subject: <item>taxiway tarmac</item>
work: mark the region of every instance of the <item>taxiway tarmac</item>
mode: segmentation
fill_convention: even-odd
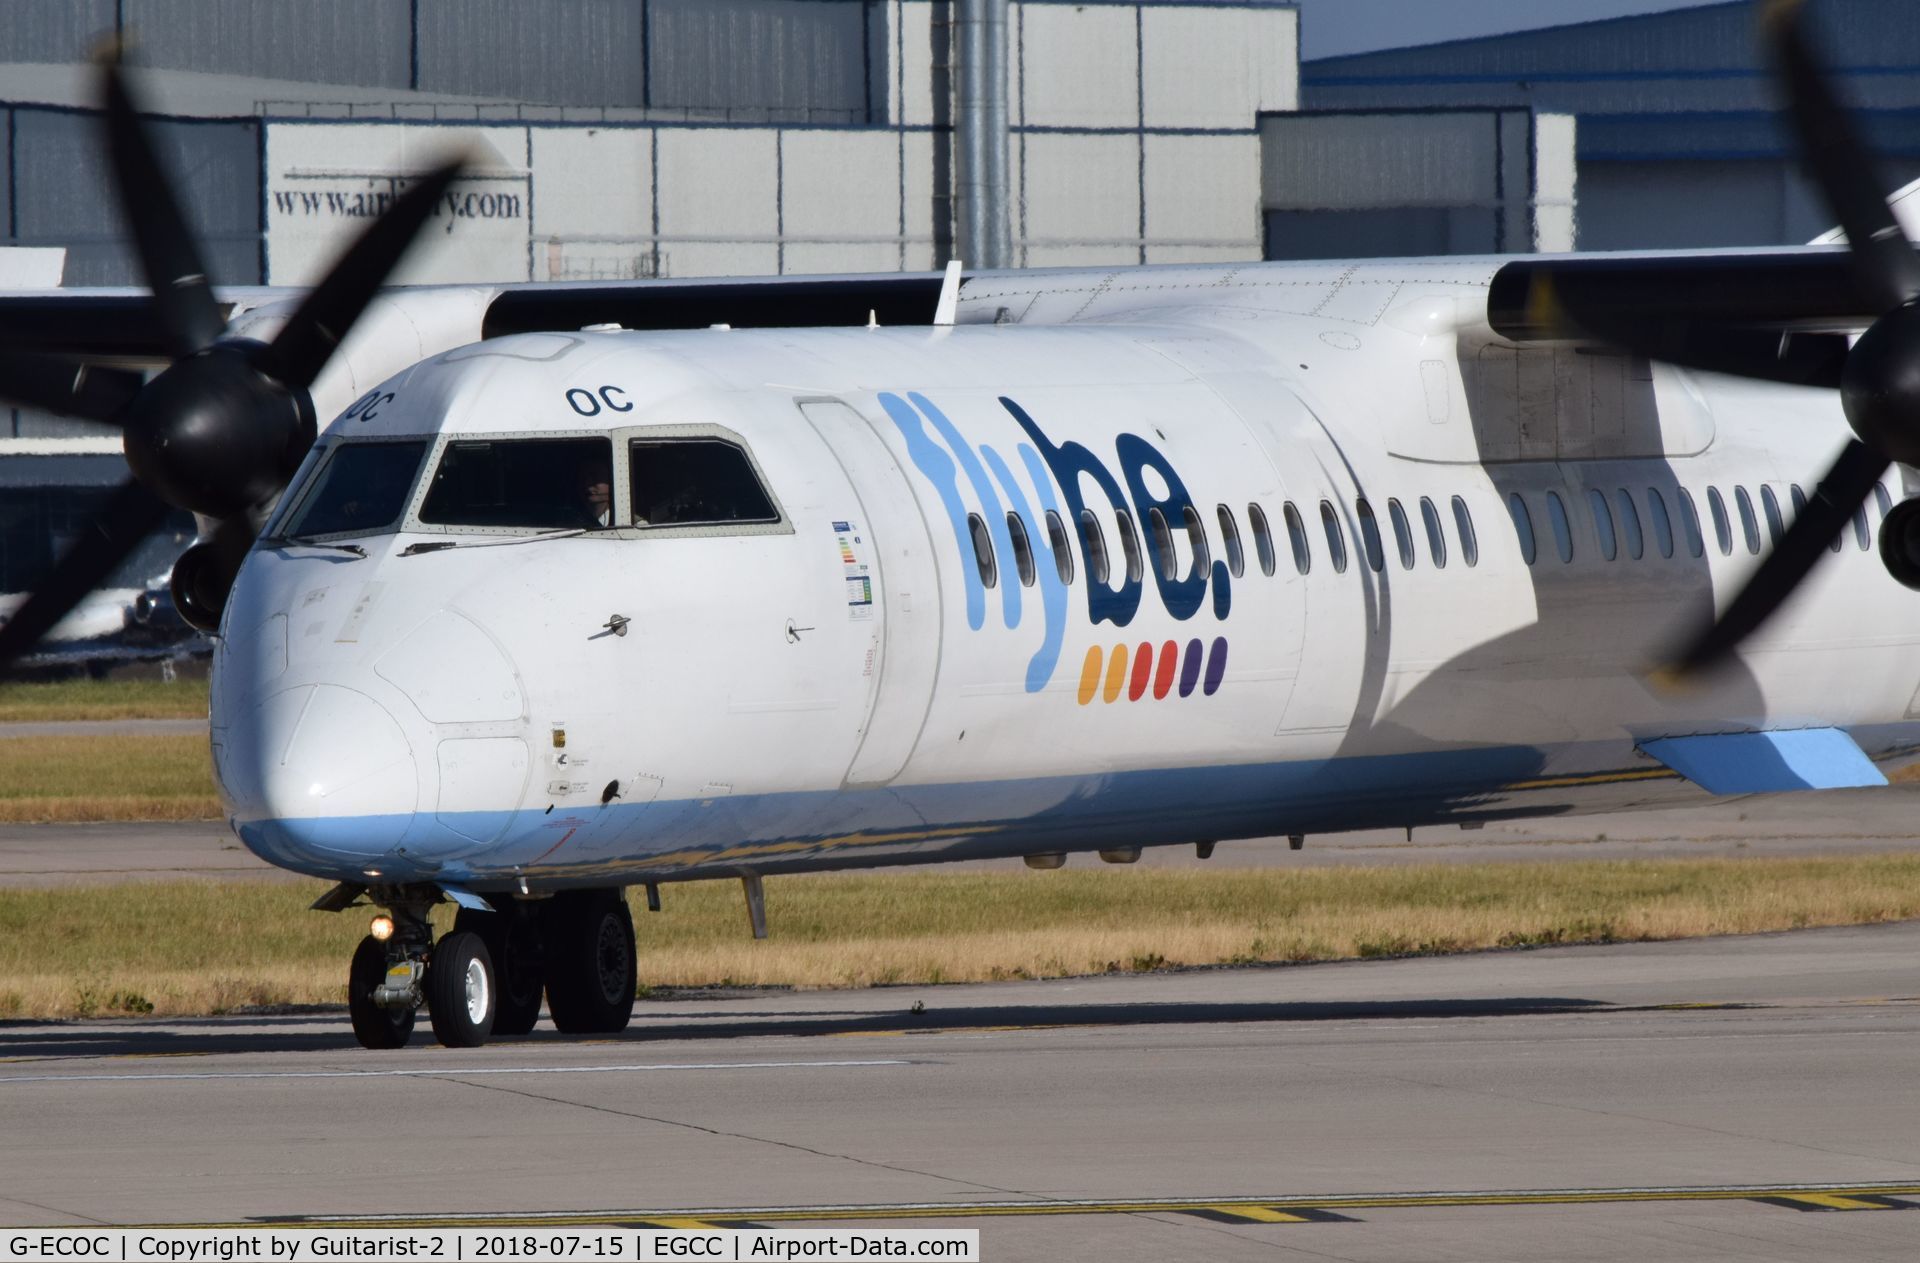
[[[16,1224],[201,1222],[308,1216],[508,1219],[539,1212],[634,1224],[672,1220],[978,1226],[986,1259],[1168,1259],[1911,1258],[1919,1248],[1920,1105],[1912,1080],[1920,1028],[1920,924],[1712,940],[998,985],[676,999],[644,1004],[624,1037],[570,1042],[548,1032],[471,1051],[360,1051],[337,1016],[0,1025],[0,1220]]]

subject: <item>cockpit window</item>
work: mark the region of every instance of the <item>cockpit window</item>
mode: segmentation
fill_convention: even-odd
[[[740,447],[718,438],[632,439],[629,449],[633,520],[637,527],[673,527],[778,521],[778,514]]]
[[[611,525],[612,445],[607,438],[460,440],[448,442],[418,515],[426,524],[476,527],[592,530]]]
[[[309,537],[380,530],[394,525],[401,516],[428,445],[426,440],[340,442],[329,454],[279,533],[283,536]]]

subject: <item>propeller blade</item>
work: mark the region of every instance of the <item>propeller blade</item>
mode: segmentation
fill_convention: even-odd
[[[1784,535],[1719,618],[1682,650],[1670,672],[1685,677],[1716,665],[1773,614],[1811,570],[1829,544],[1844,529],[1891,461],[1857,440],[1850,440]]]
[[[0,350],[0,399],[19,407],[32,408],[95,422],[117,424],[122,411],[144,386],[144,375],[130,370],[90,365],[84,362],[58,357]]]
[[[134,238],[137,253],[173,357],[179,359],[209,346],[225,333],[226,321],[213,296],[199,250],[162,169],[147,129],[139,120],[137,108],[122,70],[113,60],[103,61],[108,146],[122,210]]]
[[[1829,77],[1813,48],[1802,17],[1803,0],[1772,0],[1763,11],[1763,29],[1772,47],[1788,96],[1802,160],[1848,238],[1859,281],[1875,297],[1884,313],[1920,297],[1920,258],[1905,237],[1886,199],[1887,186],[1880,178],[1878,166],[1852,118],[1833,93]]]
[[[309,387],[395,267],[465,163],[459,160],[447,163],[419,178],[361,235],[301,304],[272,343],[272,361],[280,381],[294,389]]]
[[[53,572],[0,629],[0,672],[32,649],[48,631],[85,599],[167,516],[170,507],[135,481],[124,483],[56,565]]]

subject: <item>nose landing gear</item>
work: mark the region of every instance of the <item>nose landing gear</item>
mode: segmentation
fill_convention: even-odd
[[[631,1018],[637,987],[637,957],[631,911],[620,888],[563,892],[541,900],[519,900],[503,893],[487,896],[495,911],[462,908],[450,933],[435,941],[427,913],[442,898],[438,888],[384,888],[374,891],[345,887],[316,906],[339,911],[365,894],[391,911],[357,947],[349,971],[349,1013],[357,1040],[369,1049],[397,1049],[410,1041],[418,1008],[426,1006],[436,1039],[446,1047],[478,1047],[494,1034],[519,1035],[530,1032],[538,1018],[543,990],[556,1029],[569,1034],[611,1034],[625,1029]]]
[[[381,899],[392,915],[375,918],[375,930],[358,945],[349,968],[349,1017],[358,1042],[372,1050],[404,1047],[412,1035],[417,1010],[425,1003],[436,1038],[446,1047],[476,1047],[484,1044],[494,1026],[498,994],[491,954],[480,935],[458,929],[434,943],[428,910],[440,898],[437,890],[417,897],[411,889]]]

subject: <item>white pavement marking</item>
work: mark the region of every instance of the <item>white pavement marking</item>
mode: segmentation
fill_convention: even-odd
[[[564,1067],[498,1067],[385,1070],[300,1071],[232,1071],[106,1074],[64,1074],[0,1076],[0,1084],[44,1082],[291,1079],[323,1079],[389,1077],[448,1077],[485,1075],[622,1073],[660,1071],[712,1071],[799,1068],[859,1068],[913,1065],[906,1059],[876,1060],[779,1061],[744,1063],[674,1063]]]

